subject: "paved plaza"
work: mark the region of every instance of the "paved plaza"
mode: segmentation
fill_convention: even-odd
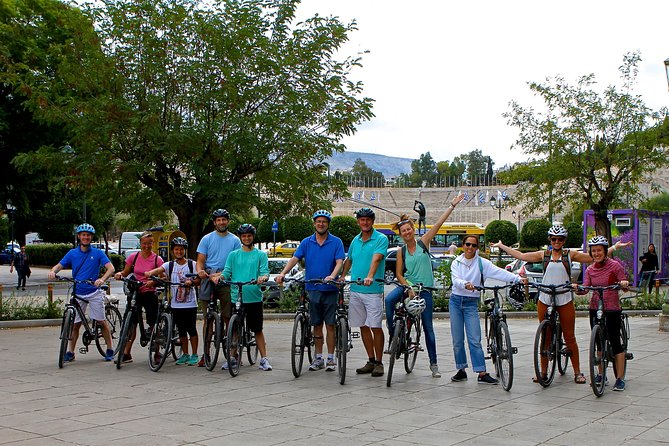
[[[453,383],[449,380],[454,371],[448,319],[435,321],[440,365],[444,376],[440,380],[430,377],[426,353],[421,353],[414,373],[406,376],[402,366],[396,367],[392,388],[386,388],[385,377],[356,376],[354,370],[366,361],[361,342],[356,338],[345,386],[338,383],[336,373],[304,371],[299,380],[294,378],[290,369],[289,343],[292,323],[286,320],[266,321],[266,334],[274,371],[265,372],[245,365],[236,379],[225,371],[175,365],[171,357],[157,374],[148,369],[145,351],[136,344],[133,353],[136,361],[117,371],[113,363],[105,363],[96,351],[81,355],[62,370],[57,367],[58,327],[0,329],[0,445],[49,445],[70,444],[93,445],[215,445],[226,444],[265,445],[404,445],[408,444],[563,445],[614,444],[643,445],[669,444],[669,333],[659,332],[657,317],[631,317],[631,348],[636,358],[628,365],[627,390],[614,393],[609,386],[602,398],[596,398],[588,385],[574,385],[571,373],[556,378],[552,386],[546,389],[532,383],[532,345],[537,323],[532,319],[510,319],[511,336],[517,348],[514,387],[507,393],[499,386],[478,385],[471,372],[468,382]],[[587,369],[588,319],[578,318],[577,331],[584,373]]]

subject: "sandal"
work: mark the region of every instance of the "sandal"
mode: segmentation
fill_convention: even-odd
[[[533,377],[532,380],[533,383],[539,383],[539,379],[537,377]],[[542,375],[542,381],[544,381],[544,383],[547,379],[547,375]]]
[[[586,379],[583,373],[579,373],[574,376],[574,383],[579,384],[586,384]]]

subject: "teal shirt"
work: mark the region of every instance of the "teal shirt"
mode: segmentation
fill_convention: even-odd
[[[351,280],[363,279],[367,277],[372,261],[374,254],[380,254],[384,257],[379,264],[373,279],[383,279],[385,270],[385,257],[387,253],[388,245],[388,238],[373,228],[371,236],[367,241],[363,242],[361,233],[356,236],[351,243],[348,253],[348,258],[351,259],[351,267],[350,272]],[[383,283],[375,281],[372,285],[368,286],[351,284],[351,291],[364,294],[374,294],[383,293],[384,289]]]
[[[223,279],[234,282],[245,282],[263,276],[269,276],[268,257],[266,253],[255,248],[247,253],[241,249],[233,251],[228,255],[223,272]],[[245,285],[242,290],[243,296],[243,303],[247,303],[262,302],[262,292],[259,285]],[[231,286],[231,296],[233,305],[238,300],[238,286]]]
[[[434,287],[434,278],[432,268],[432,266],[429,255],[420,245],[416,244],[416,249],[413,255],[409,253],[408,247],[406,250],[406,259],[402,258],[406,267],[406,271],[404,275],[405,279],[413,284],[421,283],[425,286]]]

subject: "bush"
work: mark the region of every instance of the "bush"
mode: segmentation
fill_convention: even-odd
[[[543,246],[547,244],[547,233],[551,226],[551,225],[546,219],[534,219],[526,222],[522,227],[520,245],[522,247],[539,249]]]
[[[277,308],[279,313],[294,313],[297,308],[299,300],[299,295],[300,291],[297,289],[284,289],[277,303],[278,304]]]
[[[310,218],[302,216],[293,216],[285,219],[283,222],[285,226],[284,228],[285,240],[291,240],[300,241],[314,233],[313,223]]]
[[[515,224],[509,221],[503,220],[495,220],[487,225],[485,231],[485,239],[490,243],[496,242],[500,240],[507,246],[511,246],[517,242],[517,228]]]
[[[345,246],[349,246],[353,239],[360,231],[357,221],[354,217],[348,216],[337,216],[332,219],[330,226],[330,232],[334,235],[340,238]]]
[[[632,308],[639,310],[661,310],[664,299],[666,292],[659,294],[653,293],[655,292],[649,294],[645,292],[643,294],[635,298],[635,302],[633,303]]]
[[[35,296],[24,297],[23,295],[20,299],[13,297],[4,300],[0,313],[0,320],[22,320],[45,319],[61,318],[63,309],[62,300],[58,300],[50,304],[46,299]]]
[[[35,244],[26,246],[26,252],[29,256],[32,265],[50,266],[57,264],[72,247],[70,244]]]
[[[566,239],[565,247],[582,249],[583,241],[582,227],[580,223],[574,222],[573,221],[566,224],[565,227],[568,232],[567,241]]]

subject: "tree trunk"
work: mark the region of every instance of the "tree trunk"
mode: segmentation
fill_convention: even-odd
[[[608,210],[604,209],[594,210],[593,208],[594,213],[595,223],[595,231],[597,235],[601,235],[606,237],[610,244],[612,244],[611,223],[608,218]]]

